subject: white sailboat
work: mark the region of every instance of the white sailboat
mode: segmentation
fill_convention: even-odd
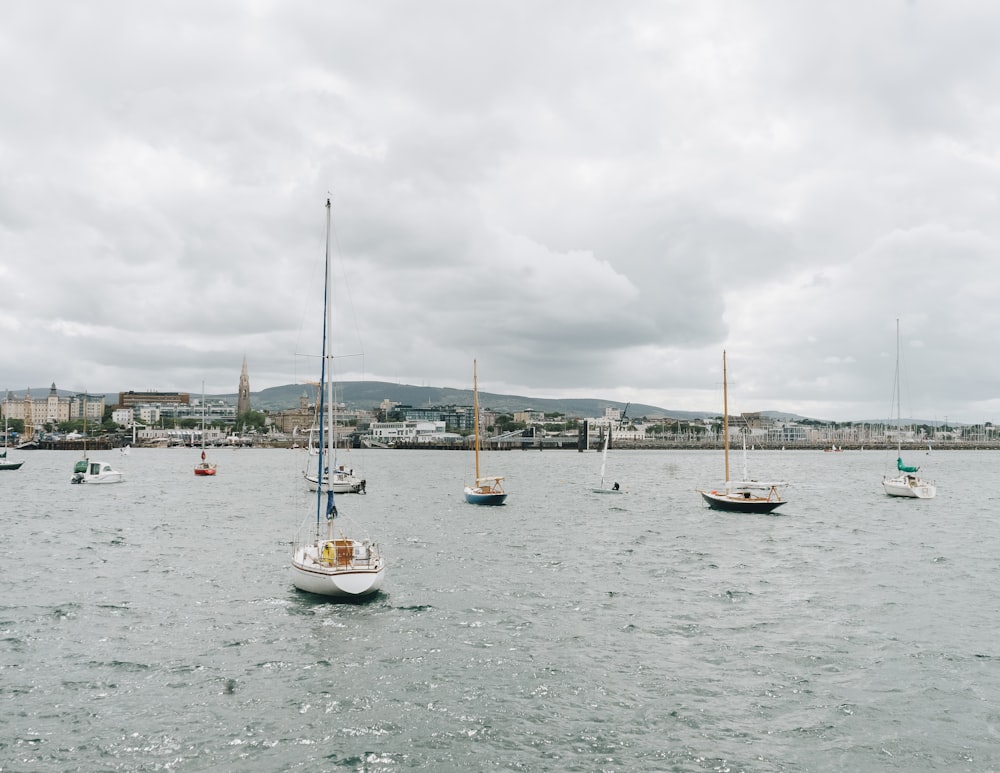
[[[386,567],[379,544],[346,533],[344,517],[337,510],[334,490],[316,489],[315,516],[308,516],[293,551],[291,566],[293,584],[301,590],[324,596],[342,598],[358,598],[376,593],[383,584]],[[317,458],[317,480],[323,471],[325,460],[333,458],[333,429],[334,425],[332,383],[328,378],[332,357],[332,273],[330,263],[330,202],[328,198],[327,203],[323,344],[321,383],[325,388],[320,397],[320,416],[326,408],[329,418],[328,431],[324,431],[323,421],[319,422],[319,444]]]
[[[205,446],[205,436],[206,432],[205,415],[205,388],[203,383],[202,411],[201,434],[201,461],[194,467],[194,474],[197,476],[216,476],[217,464],[207,462]]]
[[[607,426],[602,449],[602,461],[600,469],[600,487],[591,489],[593,493],[604,494],[619,494],[624,493],[617,481],[610,487],[606,487],[605,483],[605,479],[607,460],[607,456],[610,444],[612,429],[610,422]]]
[[[336,453],[339,447],[336,434],[337,403],[333,402],[334,427],[328,430],[332,433],[334,455],[327,455],[326,464],[321,477],[318,471],[313,469],[314,463],[313,457],[318,454],[318,450],[314,443],[314,437],[318,430],[318,424],[322,422],[321,410],[317,404],[317,414],[309,431],[308,446],[309,455],[303,475],[307,483],[309,491],[315,492],[320,481],[324,491],[332,489],[336,494],[356,493],[361,494],[367,493],[366,480],[355,473],[354,469],[338,463]],[[333,469],[331,474],[330,468],[332,463]]]
[[[474,359],[474,422],[475,444],[475,479],[473,485],[464,487],[464,495],[467,502],[471,504],[482,505],[503,505],[507,497],[507,493],[503,490],[502,483],[504,476],[481,476],[479,460],[480,446],[478,389],[477,378],[477,363]]]
[[[896,428],[897,442],[896,475],[888,474],[883,476],[882,484],[885,492],[888,496],[908,498],[930,499],[936,497],[936,485],[918,475],[918,467],[904,464],[901,454],[901,430],[900,369],[899,353],[900,344],[899,319],[896,323],[896,358],[893,400],[896,410]]]
[[[311,428],[309,442],[309,457],[304,475],[307,482],[309,491],[316,492],[318,481],[322,480],[321,486],[324,491],[332,490],[335,494],[343,494],[352,493],[363,494],[367,493],[366,480],[355,473],[353,469],[337,463],[336,456],[327,454],[327,465],[320,476],[319,470],[310,469],[314,457],[318,455],[318,451],[312,444],[313,431]],[[333,446],[335,454],[337,446],[334,432],[329,432],[334,439]],[[333,463],[333,471],[329,470],[331,458]]]
[[[746,437],[743,433],[743,479],[739,481],[731,481],[729,475],[728,391],[727,384],[726,353],[723,351],[723,376],[724,398],[723,429],[725,456],[725,481],[723,490],[698,491],[711,509],[722,511],[752,513],[769,513],[786,502],[781,497],[779,489],[788,485],[784,482],[773,482],[759,481],[749,478],[747,462]]]
[[[16,462],[7,460],[9,428],[9,420],[5,412],[5,419],[4,442],[3,449],[0,453],[0,471],[8,470],[12,471],[17,470],[23,465],[23,461]]]

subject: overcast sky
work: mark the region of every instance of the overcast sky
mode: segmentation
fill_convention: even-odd
[[[338,378],[469,388],[476,357],[481,390],[544,397],[598,397],[684,410],[721,411],[722,351],[728,350],[730,410],[784,410],[830,420],[887,418],[892,406],[897,317],[902,334],[903,417],[1000,423],[1000,45],[1000,5],[983,0],[804,3],[799,0],[610,3],[599,0],[536,2],[57,2],[5,4],[0,37],[0,327],[0,389],[139,390],[234,392],[245,355],[253,389],[318,379],[326,197],[333,200]]]

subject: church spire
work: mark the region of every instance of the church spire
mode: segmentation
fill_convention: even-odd
[[[246,357],[244,355],[239,383],[237,409],[237,415],[242,415],[250,410],[250,388]]]

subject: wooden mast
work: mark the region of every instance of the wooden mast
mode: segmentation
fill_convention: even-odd
[[[479,410],[477,380],[477,362],[474,358],[474,414],[475,436],[475,476],[474,487],[477,491],[480,485],[479,478],[480,478],[479,457],[480,442],[479,437]]]
[[[725,462],[725,480],[728,490],[728,484],[730,479],[729,468],[729,445],[728,422],[727,378],[726,365],[726,353],[724,349],[723,356],[723,374],[724,396],[724,414],[723,418],[724,436]]]

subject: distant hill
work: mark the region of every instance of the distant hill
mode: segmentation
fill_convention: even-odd
[[[375,409],[385,400],[416,407],[453,405],[471,406],[473,402],[473,390],[418,386],[376,381],[357,381],[337,384],[337,399],[351,408]],[[593,417],[602,415],[607,407],[625,409],[626,403],[613,400],[536,398],[519,395],[505,395],[479,391],[479,401],[482,408],[510,413],[523,410],[536,410],[548,413],[560,413],[573,417]],[[301,396],[306,393],[311,403],[315,398],[315,386],[292,384],[251,392],[251,405],[254,409],[275,411],[297,407]],[[670,417],[686,419],[701,418],[712,414],[687,411],[669,411],[660,407],[641,404],[629,404],[627,415],[631,417]],[[235,401],[236,392],[228,395],[214,395],[210,397]]]

